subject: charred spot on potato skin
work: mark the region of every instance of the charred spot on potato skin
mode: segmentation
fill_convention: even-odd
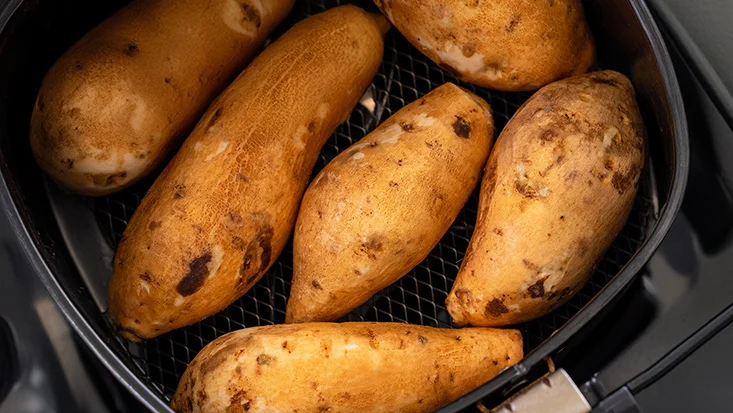
[[[185,297],[193,294],[201,288],[209,271],[208,268],[208,264],[211,260],[212,256],[210,252],[207,252],[191,261],[189,265],[189,271],[179,283],[176,288],[179,294]]]
[[[63,161],[62,159],[62,164],[63,164],[69,169],[73,169],[75,161],[72,159],[64,159]]]
[[[521,16],[517,15],[516,15],[512,17],[512,18],[507,24],[505,28],[506,32],[510,33],[514,31],[520,20]]]
[[[493,230],[493,234],[494,233],[499,236],[503,236],[503,230],[499,228],[494,228]]]
[[[151,221],[149,224],[148,228],[152,231],[161,226],[161,222],[159,221]]]
[[[473,43],[466,43],[462,48],[462,52],[464,56],[469,58],[475,54],[476,50],[476,45]]]
[[[258,231],[254,239],[248,244],[242,266],[240,270],[240,274],[242,277],[250,271],[252,260],[256,254],[257,247],[261,250],[259,255],[260,261],[260,265],[257,271],[249,276],[247,280],[248,285],[252,281],[269,266],[272,253],[272,249],[271,245],[273,234],[273,228],[268,224],[263,224]]]
[[[611,181],[613,187],[617,190],[619,194],[622,194],[631,187],[636,185],[635,178],[640,169],[641,168],[637,166],[633,166],[627,174],[619,173],[621,172],[614,172]]]
[[[549,142],[553,141],[556,137],[557,135],[555,131],[551,129],[547,129],[541,134],[540,138],[541,142]]]
[[[372,330],[368,329],[366,331],[370,341],[370,348],[371,346],[375,350],[379,348],[379,342],[377,339],[376,335]]]
[[[371,259],[375,261],[377,252],[382,252],[383,248],[382,236],[373,234],[368,237],[367,241],[362,243],[359,251],[365,254]]]
[[[464,288],[461,288],[457,289],[455,293],[454,293],[457,299],[462,303],[466,304],[470,304],[473,299],[473,293],[471,293],[471,290],[468,290]]]
[[[522,261],[524,265],[524,266],[533,271],[538,271],[540,270],[539,266],[526,259],[523,259]]]
[[[491,316],[498,317],[509,312],[507,308],[501,300],[495,298],[489,302],[486,306],[486,313]]]
[[[134,42],[130,42],[125,48],[123,51],[125,54],[131,57],[137,55],[140,51],[139,46]]]
[[[124,180],[127,176],[127,172],[122,172],[118,174],[108,174],[104,173],[96,174],[85,174],[97,186],[107,187],[116,185],[120,180]]]
[[[172,79],[171,77],[166,77],[164,80],[166,84],[170,84]]]
[[[320,289],[322,289],[322,287],[319,281],[317,280],[313,280],[311,284],[313,288]]]
[[[401,121],[399,124],[403,131],[408,132],[410,132],[414,130],[414,125],[408,122]]]
[[[459,116],[455,116],[456,120],[452,125],[455,134],[460,137],[465,139],[469,139],[471,130],[471,127],[469,123],[465,121],[465,119]]]
[[[208,128],[210,128],[216,124],[216,123],[220,118],[222,114],[223,110],[221,107],[218,107],[211,117],[208,123]]]
[[[240,250],[244,250],[245,246],[243,239],[237,236],[233,236],[232,239],[232,244],[237,248]]]
[[[515,188],[519,194],[526,198],[531,198],[529,199],[535,198],[539,196],[538,192],[533,188],[526,182],[523,182],[519,180],[515,180]]]
[[[239,411],[244,408],[244,411],[248,411],[250,407],[250,402],[248,399],[246,391],[242,390],[239,390],[231,396],[230,401],[230,407],[231,411]],[[248,402],[244,402],[245,399]]]
[[[175,191],[173,195],[173,199],[178,200],[184,198],[186,194],[186,186],[182,184],[178,184],[173,187]]]
[[[253,22],[257,28],[261,28],[262,19],[259,11],[254,7],[246,3],[242,3],[241,7],[243,12],[245,22]]]
[[[240,223],[242,222],[242,218],[241,215],[234,211],[229,211],[227,214],[228,219],[235,223]]]
[[[543,297],[545,293],[544,282],[546,280],[539,280],[534,284],[530,286],[529,286],[528,290],[530,297],[535,298],[539,298]]]
[[[257,364],[260,365],[268,365],[273,362],[277,359],[273,356],[268,355],[263,353],[259,355],[256,359]]]
[[[139,275],[139,278],[146,282],[151,283],[152,283],[152,278],[149,272],[145,272]]]

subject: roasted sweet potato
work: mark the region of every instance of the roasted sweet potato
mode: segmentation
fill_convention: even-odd
[[[131,185],[152,171],[179,144],[182,136],[190,130],[213,99],[242,69],[292,7],[294,0],[255,1],[251,0],[137,0],[122,9],[82,38],[55,63],[44,79],[33,110],[30,133],[31,148],[39,165],[53,179],[70,190],[87,195],[104,195]]]
[[[265,273],[279,255],[291,233],[301,199],[320,149],[338,125],[346,119],[375,74],[381,62],[383,47],[382,31],[386,20],[353,6],[341,6],[303,20],[266,49],[214,102],[180,150],[146,195],[129,224],[117,251],[109,291],[110,314],[124,336],[132,340],[149,338],[198,321],[223,309],[249,290]]]
[[[522,358],[522,337],[518,331],[477,328],[455,330],[394,323],[310,323],[249,328],[225,335],[206,346],[189,365],[180,381],[171,403],[173,410],[182,413],[231,412],[290,412],[309,413],[332,412],[408,413],[429,412],[463,395],[494,377],[503,369],[516,363]]]
[[[624,75],[611,71],[602,71],[557,82],[542,88],[523,105],[503,130],[490,157],[482,183],[476,228],[447,302],[448,310],[456,323],[483,326],[498,326],[519,323],[544,315],[565,302],[583,287],[593,270],[624,225],[632,208],[645,160],[645,128],[636,102],[633,86]]]
[[[580,0],[491,0],[487,1],[441,0],[375,0],[378,6],[401,33],[417,48],[442,68],[458,78],[489,88],[506,91],[535,90],[553,81],[570,76],[585,73],[594,64],[595,56],[594,42],[586,21]]]
[[[490,150],[493,138],[493,121],[488,104],[478,97],[448,82],[397,112],[374,131],[342,153],[323,169],[306,192],[300,210],[294,237],[294,273],[286,318],[287,322],[333,321],[351,311],[381,289],[396,281],[425,259],[451,225],[478,182]]]

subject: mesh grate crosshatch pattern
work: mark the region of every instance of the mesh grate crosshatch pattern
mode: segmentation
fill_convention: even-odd
[[[265,277],[244,296],[221,312],[194,325],[171,332],[141,344],[123,343],[129,352],[130,359],[139,369],[138,374],[166,400],[170,400],[180,377],[190,361],[207,343],[228,332],[247,327],[283,323],[292,272],[292,247],[288,245]],[[364,136],[399,109],[449,80],[475,92],[492,106],[497,137],[508,120],[531,93],[509,93],[490,91],[456,80],[425,57],[393,29],[386,35],[384,59],[379,72],[368,91],[376,104],[373,112],[359,104],[347,121],[338,128],[324,147],[314,170],[314,175],[340,152]],[[350,321],[393,321],[443,327],[453,327],[444,303],[457,273],[474,227],[478,202],[478,190],[476,190],[447,233],[424,261],[399,281],[379,293],[344,319]],[[567,303],[545,317],[518,326],[524,335],[526,353],[534,349],[578,312],[626,265],[644,242],[656,218],[653,204],[650,171],[647,167],[630,218],[586,286]],[[103,198],[91,200],[98,221],[112,246],[116,247],[129,220],[152,181],[147,181],[132,188]],[[283,29],[307,16],[349,1],[335,0],[298,1]]]

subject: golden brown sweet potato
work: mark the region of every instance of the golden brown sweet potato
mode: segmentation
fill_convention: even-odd
[[[374,0],[388,18],[411,43],[433,61],[458,78],[489,88],[508,91],[533,90],[559,79],[586,72],[594,64],[595,52],[593,39],[586,22],[580,0],[499,0],[481,1],[451,0]]]
[[[493,138],[493,122],[488,104],[473,94],[449,83],[442,86],[397,112],[374,131],[342,153],[323,169],[306,192],[300,210],[294,237],[294,274],[286,317],[287,322],[333,321],[357,307],[375,293],[402,277],[425,258],[448,229],[475,187],[489,153]]]
[[[339,123],[344,121],[377,71],[382,58],[383,42],[379,20],[356,6],[341,6],[311,17],[299,23],[266,49],[211,106],[176,156],[148,192],[126,230],[117,252],[109,291],[111,315],[125,337],[134,340],[149,338],[198,321],[223,309],[242,295],[258,281],[279,255],[291,233],[298,207],[320,149]]]
[[[30,141],[34,155],[41,168],[60,184],[76,192],[91,195],[104,195],[131,185],[154,169],[179,142],[179,137],[190,130],[210,102],[243,67],[261,46],[269,34],[288,13],[295,0],[211,0],[137,0],[113,15],[81,39],[55,63],[42,83],[32,115]]]
[[[183,375],[171,403],[173,410],[183,413],[230,412],[252,411],[261,412],[297,412],[301,413],[340,412],[402,412],[406,413],[429,412],[465,394],[492,378],[503,369],[516,363],[522,358],[522,339],[519,331],[476,328],[453,330],[394,323],[310,323],[249,328],[225,335],[206,346],[191,363]]]
[[[489,160],[482,183],[477,224],[461,268],[447,301],[447,307],[456,323],[486,326],[510,325],[539,317],[564,303],[585,284],[592,271],[625,223],[632,207],[645,161],[645,128],[635,100],[633,86],[624,75],[611,71],[603,71],[559,81],[541,89],[517,112],[504,129]]]

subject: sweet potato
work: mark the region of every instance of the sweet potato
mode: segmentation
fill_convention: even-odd
[[[429,412],[465,394],[492,378],[503,369],[516,363],[522,358],[522,339],[519,331],[476,328],[453,330],[394,323],[310,323],[249,328],[225,335],[206,346],[189,365],[180,381],[170,406],[179,413],[236,412],[246,411],[315,413],[320,412]]]
[[[447,301],[448,310],[456,323],[483,326],[497,326],[519,323],[544,315],[565,302],[583,287],[593,270],[624,225],[632,208],[645,160],[645,129],[636,101],[632,84],[624,75],[610,70],[559,81],[543,88],[530,98],[505,127],[488,162],[481,189],[479,211],[475,230],[458,275]]]
[[[321,147],[339,124],[345,120],[379,68],[383,51],[381,16],[371,15],[354,6],[341,6],[311,17],[297,24],[263,52],[211,106],[178,153],[146,195],[127,228],[116,254],[109,292],[110,313],[124,337],[134,340],[149,338],[198,321],[223,309],[241,296],[257,282],[277,258],[290,236],[300,202]]]
[[[493,121],[488,104],[476,96],[448,82],[400,110],[371,133],[338,156],[322,170],[306,192],[300,210],[294,237],[294,275],[286,318],[287,322],[332,321],[348,313],[381,289],[398,280],[427,256],[451,225],[477,184],[490,150],[493,138]]]
[[[82,38],[53,65],[42,83],[32,115],[30,134],[31,147],[38,164],[51,178],[72,191],[89,195],[104,195],[131,185],[152,171],[180,142],[180,137],[189,131],[212,100],[242,69],[292,7],[294,0],[211,0],[137,0],[122,9]]]
[[[501,0],[479,1],[451,0],[374,0],[378,6],[401,33],[417,48],[438,65],[456,77],[489,88],[507,91],[534,90],[556,80],[588,71],[595,59],[594,42],[585,19],[581,0]]]

